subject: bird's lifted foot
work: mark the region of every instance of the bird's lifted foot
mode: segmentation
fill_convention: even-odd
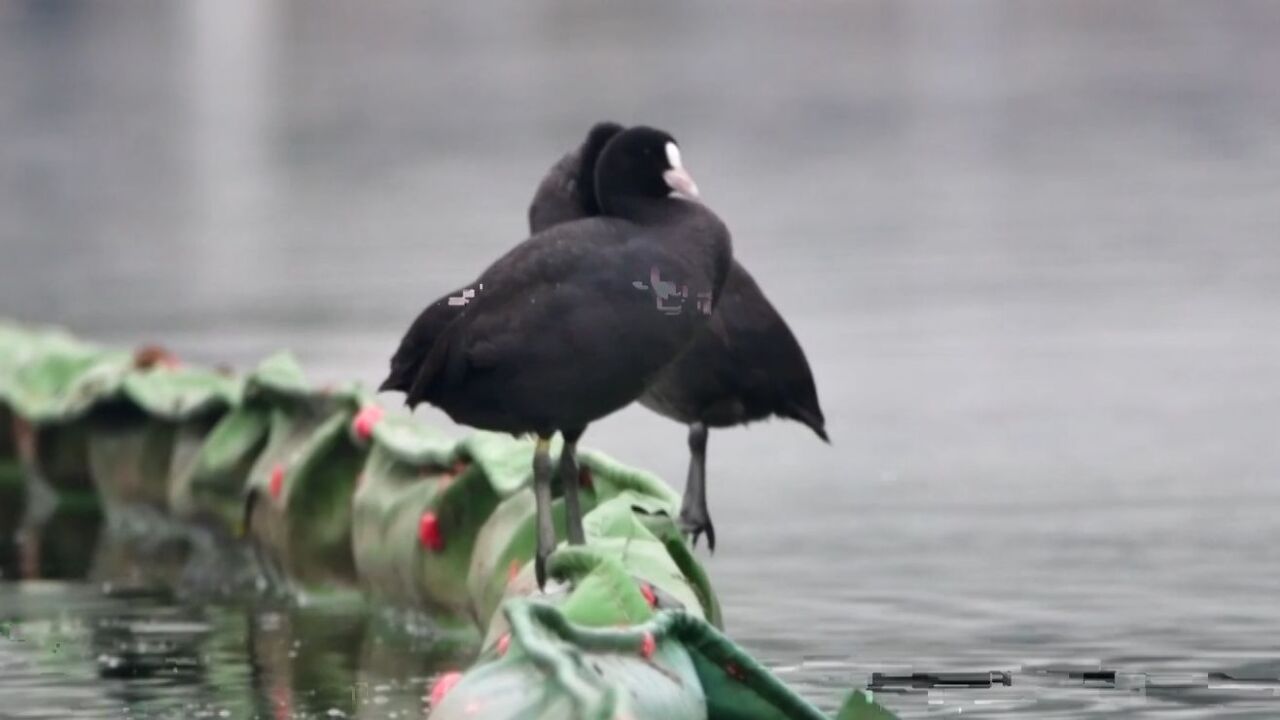
[[[714,553],[716,542],[715,529],[705,505],[699,509],[696,504],[688,502],[689,499],[687,495],[679,516],[679,525],[683,533],[690,538],[692,545],[696,548],[700,537],[705,534],[709,550]]]

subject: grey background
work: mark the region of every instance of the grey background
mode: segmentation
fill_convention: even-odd
[[[0,2],[0,315],[63,325],[103,343],[164,342],[192,360],[248,366],[277,348],[292,348],[319,380],[358,378],[375,386],[403,329],[424,303],[467,280],[523,235],[525,205],[543,170],[599,119],[652,123],[675,133],[706,200],[733,229],[737,254],[788,319],[809,354],[835,445],[826,447],[797,425],[770,423],[711,435],[709,494],[722,548],[707,564],[723,600],[730,633],[828,707],[872,670],[1013,669],[1045,662],[1078,662],[1179,679],[1274,658],[1280,587],[1277,542],[1280,298],[1280,6],[1267,2],[659,2],[319,3],[224,0],[176,2]],[[898,710],[1078,717],[1089,712],[1199,714],[1204,696],[1091,692],[1032,679],[1003,691],[889,698]],[[633,407],[593,426],[583,442],[683,484],[684,429]],[[1248,714],[1260,708],[1229,693],[1207,696]]]

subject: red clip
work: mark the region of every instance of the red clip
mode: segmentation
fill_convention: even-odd
[[[369,405],[362,408],[356,415],[353,421],[353,430],[356,436],[363,441],[367,441],[371,437],[374,427],[381,419],[384,413],[383,409],[377,405]]]
[[[579,475],[579,483],[581,487],[588,489],[594,489],[594,481],[590,469],[584,466],[580,468]]]
[[[444,547],[444,540],[440,530],[437,516],[432,511],[427,511],[421,516],[418,529],[418,538],[421,545],[436,552],[441,551]]]
[[[433,707],[439,706],[447,694],[461,680],[462,674],[456,671],[452,671],[443,674],[436,680],[431,689],[430,694],[430,700]]]
[[[656,640],[651,632],[645,632],[642,641],[640,651],[643,658],[648,659],[652,657],[656,650]]]
[[[505,656],[509,648],[511,636],[508,632],[500,637],[496,647],[496,650],[499,657]]]
[[[658,603],[657,597],[651,585],[647,583],[640,583],[640,591],[647,603],[652,608],[656,608]]]
[[[285,473],[284,467],[278,464],[272,468],[269,483],[269,492],[273,500],[278,500],[282,492]]]
[[[745,677],[743,672],[739,666],[735,663],[731,662],[725,665],[725,670],[728,675],[735,680],[742,681]]]

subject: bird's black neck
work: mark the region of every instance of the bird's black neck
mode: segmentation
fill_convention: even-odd
[[[611,197],[601,208],[602,214],[631,221],[641,225],[665,225],[679,222],[696,213],[699,206],[693,202],[677,198],[660,198],[632,195]]]

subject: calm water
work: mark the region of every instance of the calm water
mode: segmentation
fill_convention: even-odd
[[[814,365],[834,447],[784,423],[712,434],[709,492],[722,548],[709,562],[732,635],[826,707],[876,672],[1014,671],[1011,687],[879,693],[903,717],[959,713],[998,717],[1272,717],[1280,713],[1280,442],[1280,82],[1280,7],[1271,2],[837,2],[631,3],[607,9],[567,2],[338,4],[218,0],[185,3],[4,0],[0,14],[0,315],[58,323],[108,343],[166,342],[191,359],[247,366],[277,347],[293,348],[319,379],[378,379],[401,331],[422,304],[474,274],[522,234],[525,205],[542,170],[599,118],[652,122],[672,129],[708,201],[734,229],[737,253],[789,319]],[[284,693],[299,713],[420,714],[434,643],[357,612],[348,627],[305,611],[106,594],[94,583],[0,584],[0,613],[26,641],[0,641],[1,713],[122,715],[275,712]],[[632,408],[592,427],[586,442],[681,482],[686,461],[682,428]],[[121,654],[155,670],[135,676],[108,667]],[[1068,670],[1115,670],[1114,682],[1073,679]],[[1209,680],[1213,672],[1244,674],[1255,682]],[[352,682],[387,688],[352,696]]]

